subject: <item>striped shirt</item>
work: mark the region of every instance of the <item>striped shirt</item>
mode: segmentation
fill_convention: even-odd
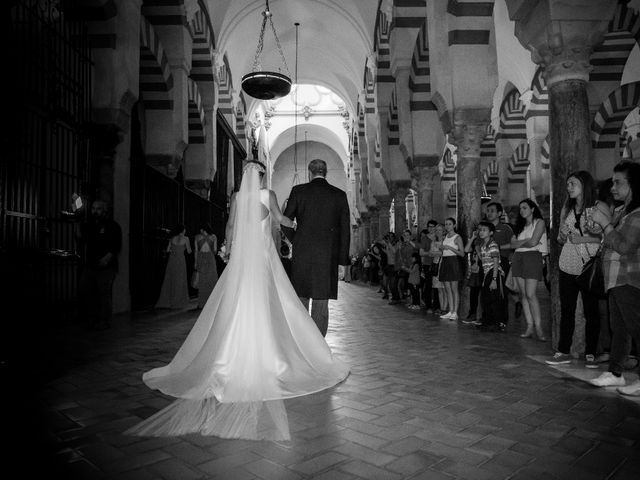
[[[623,216],[612,231],[604,237],[602,257],[605,284],[607,290],[618,286],[629,285],[640,289],[640,207],[628,214]]]
[[[480,256],[484,273],[486,274],[493,270],[494,264],[494,259],[500,257],[500,249],[497,243],[492,238],[485,246],[484,241],[479,248],[480,252]]]

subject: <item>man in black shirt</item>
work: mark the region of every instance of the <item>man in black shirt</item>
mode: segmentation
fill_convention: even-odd
[[[116,222],[107,217],[107,203],[101,200],[95,200],[92,205],[90,221],[78,226],[78,239],[81,245],[85,249],[84,266],[80,281],[79,289],[80,311],[81,315],[88,320],[91,329],[106,329],[110,327],[112,312],[112,287],[118,268],[118,254],[121,248],[121,228]]]

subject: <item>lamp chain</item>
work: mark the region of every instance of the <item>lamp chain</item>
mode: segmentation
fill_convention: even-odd
[[[278,37],[276,31],[272,18],[272,15],[269,9],[269,5],[268,0],[266,2],[266,10],[262,13],[263,17],[257,48],[253,64],[252,71],[257,71],[259,67],[259,58],[264,46],[264,36],[267,20],[269,21],[275,40],[279,52],[281,56],[284,67],[289,77],[291,75]]]

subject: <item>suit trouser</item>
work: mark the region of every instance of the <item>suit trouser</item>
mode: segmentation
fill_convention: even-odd
[[[328,319],[329,315],[328,306],[328,299],[311,299],[311,316],[323,336],[326,336],[328,328]],[[306,309],[309,310],[309,303],[310,299],[305,297],[299,297]]]
[[[638,315],[640,308],[640,289],[629,285],[624,285],[615,287],[609,290],[608,302],[609,306],[609,312],[612,334],[611,356],[609,364],[609,371],[618,375],[622,374],[624,363],[631,350],[633,338],[636,342],[637,346],[640,347],[640,319]]]

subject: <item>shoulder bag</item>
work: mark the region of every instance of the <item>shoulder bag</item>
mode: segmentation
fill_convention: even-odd
[[[606,294],[601,256],[602,244],[595,255],[585,262],[581,273],[576,278],[576,282],[580,287],[581,289],[599,297],[604,297]]]

